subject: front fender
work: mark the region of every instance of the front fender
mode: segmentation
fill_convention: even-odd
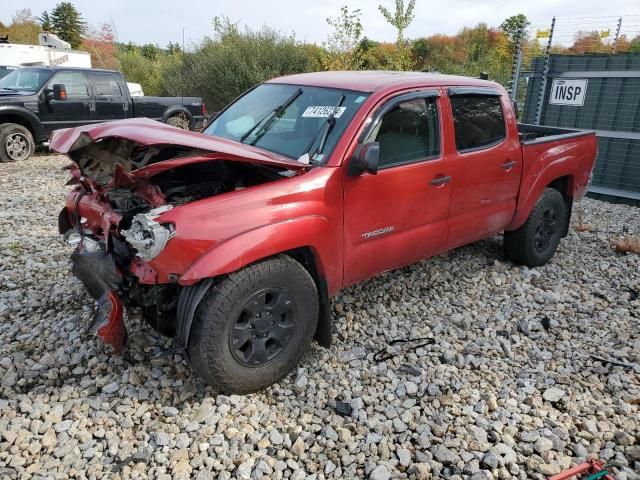
[[[47,137],[42,124],[36,113],[26,108],[15,105],[7,105],[3,106],[0,106],[0,117],[5,115],[18,117],[27,122],[33,135],[35,142],[45,141]]]
[[[201,280],[229,273],[240,269],[249,264],[274,255],[301,247],[308,247],[312,249],[316,259],[319,273],[326,280],[329,293],[339,290],[342,280],[340,239],[325,217],[312,215],[284,221],[256,228],[226,240],[205,253],[189,267],[181,277],[179,283],[183,285],[191,285]]]

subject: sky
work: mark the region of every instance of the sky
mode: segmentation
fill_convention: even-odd
[[[212,19],[216,16],[228,16],[232,21],[256,29],[266,24],[288,34],[293,32],[298,40],[321,44],[331,31],[325,18],[338,16],[341,5],[348,4],[350,9],[361,8],[365,36],[378,41],[395,41],[395,28],[385,22],[377,7],[381,3],[392,9],[395,0],[190,0],[179,2],[172,0],[74,0],[73,2],[90,25],[113,24],[119,42],[154,43],[164,47],[169,41],[182,43],[182,31],[184,26],[186,46],[197,43],[205,36],[213,36]],[[561,32],[568,32],[581,28],[588,29],[615,28],[617,16],[636,15],[623,22],[623,31],[633,34],[640,31],[640,3],[636,0],[537,0],[533,1],[499,0],[453,0],[447,1],[417,0],[414,20],[405,33],[405,38],[415,38],[438,33],[453,34],[463,27],[485,22],[490,26],[498,26],[506,17],[522,12],[540,29],[555,15]],[[10,2],[17,8],[29,8],[35,16],[54,7],[58,0],[22,0],[18,3]],[[6,8],[11,0],[0,0],[6,6],[0,9],[0,22],[9,23],[15,8]]]

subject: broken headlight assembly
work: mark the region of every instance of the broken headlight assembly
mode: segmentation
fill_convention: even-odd
[[[165,206],[151,210],[147,213],[141,214],[137,214],[132,220],[130,228],[121,232],[128,244],[137,251],[137,256],[146,261],[150,260],[158,256],[163,251],[168,241],[175,235],[175,228],[173,224],[169,223],[161,224],[155,220],[158,216],[171,208],[171,206]]]

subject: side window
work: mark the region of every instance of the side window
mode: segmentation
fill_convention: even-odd
[[[456,148],[460,151],[484,147],[498,142],[506,137],[503,113],[500,103],[500,97],[474,94],[458,95],[450,97],[453,114],[455,132]]]
[[[91,74],[96,97],[97,96],[114,96],[121,97],[122,93],[120,86],[115,75],[107,73],[96,73]]]
[[[409,99],[395,106],[384,114],[370,135],[368,141],[377,141],[380,145],[380,167],[406,163],[438,155],[440,151],[440,136],[438,124],[438,118],[436,98],[423,98]]]
[[[88,97],[88,91],[84,73],[72,71],[68,71],[66,72],[60,72],[56,73],[48,84],[48,88],[52,88],[53,84],[64,84],[68,99],[80,97]]]

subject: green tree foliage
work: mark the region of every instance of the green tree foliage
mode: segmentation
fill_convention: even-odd
[[[7,26],[5,26],[0,22],[0,36],[9,36],[9,43],[24,44],[38,44],[38,34],[41,30],[38,20],[34,17],[29,9],[20,9],[13,15],[11,23]]]
[[[531,24],[527,18],[524,14],[519,14],[509,17],[504,20],[500,26],[500,31],[504,32],[507,37],[513,46],[517,40],[518,35],[521,30],[524,35],[526,41],[526,28]]]
[[[396,28],[397,32],[397,45],[399,49],[404,48],[404,30],[410,25],[414,18],[415,0],[410,0],[405,10],[404,0],[395,0],[395,11],[392,12],[382,5],[379,5],[379,9],[386,21]]]
[[[52,11],[50,17],[53,32],[63,40],[69,42],[74,49],[78,48],[81,44],[87,28],[85,23],[80,13],[72,3],[68,2],[59,2]]]
[[[165,84],[174,80],[172,74],[168,74],[169,71],[173,71],[174,67],[182,64],[182,55],[178,52],[159,49],[153,50],[154,54],[150,55],[150,50],[147,45],[143,46],[138,46],[130,42],[127,44],[121,44],[117,45],[117,59],[119,67],[127,81],[138,83],[142,86],[145,95],[162,95],[170,88]],[[189,95],[199,95],[194,91],[184,92]]]
[[[48,12],[45,10],[38,19],[38,21],[39,21],[43,31],[49,32],[53,31],[53,24],[50,16]]]
[[[363,28],[360,18],[362,12],[358,9],[352,11],[346,6],[342,6],[338,17],[330,17],[326,19],[327,23],[334,29],[330,35],[325,45],[327,53],[323,60],[323,68],[330,70],[352,70],[362,68],[362,63],[358,49],[361,39]]]
[[[504,32],[490,28],[485,24],[481,23],[471,28],[466,27],[459,31],[457,35],[435,35],[415,40],[412,45],[413,61],[414,70],[435,71],[443,73],[472,76],[477,77],[482,70],[489,73],[491,78],[506,85],[510,78],[512,59],[512,51],[508,38]]]
[[[317,48],[301,44],[292,36],[285,35],[268,27],[264,27],[259,30],[241,29],[226,18],[219,18],[214,21],[215,37],[206,39],[191,52],[184,54],[183,60],[169,66],[164,73],[163,92],[170,95],[198,95],[204,98],[209,109],[213,111],[219,110],[244,91],[261,82],[274,77],[318,69],[317,58]]]

